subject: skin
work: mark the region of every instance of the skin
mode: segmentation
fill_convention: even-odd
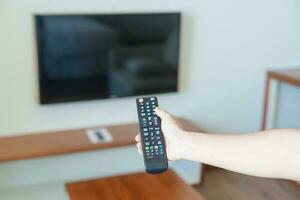
[[[155,112],[161,119],[161,124],[166,144],[167,158],[172,161],[182,159],[195,161],[237,172],[254,176],[273,178],[279,178],[300,181],[300,129],[282,129],[265,131],[248,134],[237,135],[219,134],[209,134],[185,131],[174,117],[166,111],[160,108],[156,108]],[[142,156],[142,147],[140,133],[135,138],[137,145],[138,151]]]

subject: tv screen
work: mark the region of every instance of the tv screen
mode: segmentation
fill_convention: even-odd
[[[41,104],[75,101],[82,100],[147,95],[158,93],[176,92],[178,84],[178,71],[180,28],[180,13],[161,13],[157,14],[131,14],[81,15],[35,15],[38,57],[40,100]]]

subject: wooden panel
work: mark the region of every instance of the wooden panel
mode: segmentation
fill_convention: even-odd
[[[0,138],[0,161],[7,161],[31,158],[53,155],[78,152],[91,150],[108,148],[132,144],[134,143],[133,137],[138,131],[136,124],[126,124],[128,125],[123,125],[107,127],[111,132],[114,139],[112,142],[97,144],[91,143],[85,133],[86,129],[70,130],[65,131],[44,133],[10,137]]]
[[[265,130],[266,128],[268,114],[269,102],[270,80],[270,73],[268,73],[267,76],[265,86],[265,91],[264,102],[263,115],[262,130]]]
[[[104,178],[100,179],[67,184],[66,187],[69,194],[71,200],[118,200],[185,200],[204,200],[204,198],[196,191],[177,176],[172,170],[168,170],[168,171],[162,174],[156,175],[150,175],[146,173],[139,173],[128,175]]]
[[[28,134],[20,136],[6,137],[0,138],[0,162],[40,157],[47,156],[56,155],[101,149],[130,145],[135,143],[134,138],[139,131],[137,123],[132,123],[123,125],[109,126],[105,127],[111,132],[114,139],[112,142],[96,144],[91,143],[85,133],[86,128],[82,129],[61,131],[57,132],[52,132],[36,134]],[[184,119],[180,119],[180,121],[186,129],[195,131],[200,130],[195,126]]]
[[[289,69],[273,71],[269,71],[268,73],[270,77],[278,80],[282,82],[288,83],[293,85],[300,86],[300,68],[297,68],[293,69]]]

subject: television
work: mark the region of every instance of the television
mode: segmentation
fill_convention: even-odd
[[[40,104],[86,100],[133,96],[145,95],[174,92],[178,91],[179,46],[180,42],[180,27],[181,13],[147,13],[145,14],[100,14],[78,15],[35,15],[35,20],[38,61],[39,89]]]

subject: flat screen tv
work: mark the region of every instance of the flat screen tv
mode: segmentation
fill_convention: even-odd
[[[150,14],[114,14],[72,15],[36,15],[35,18],[38,58],[39,80],[39,91],[41,104],[46,104],[60,102],[66,102],[84,100],[146,95],[159,93],[176,92],[178,89],[178,75],[180,28],[180,13],[154,13]]]

